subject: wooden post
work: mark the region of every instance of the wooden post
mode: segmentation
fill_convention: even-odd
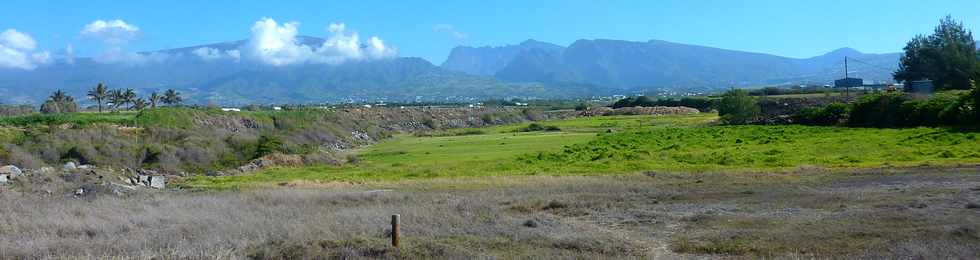
[[[393,247],[398,248],[400,243],[400,216],[399,214],[395,214],[391,216],[391,243]]]

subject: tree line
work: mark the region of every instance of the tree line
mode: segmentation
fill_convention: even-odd
[[[133,88],[121,89],[111,89],[101,82],[94,87],[86,92],[86,96],[97,103],[98,112],[103,112],[107,109],[114,111],[119,111],[120,109],[131,110],[141,110],[147,108],[156,108],[159,104],[171,106],[180,105],[183,101],[181,94],[173,89],[168,89],[162,94],[154,91],[145,97],[140,97]],[[74,98],[64,91],[59,89],[54,92],[42,105],[40,109],[41,113],[58,113],[75,112],[79,111],[79,107]]]
[[[832,104],[825,106],[804,109],[792,116],[792,123],[812,125],[841,125],[863,127],[963,126],[980,126],[980,88],[976,82],[980,81],[980,58],[972,32],[964,27],[962,23],[948,16],[942,19],[932,34],[927,36],[919,35],[907,43],[899,67],[892,75],[897,80],[907,82],[922,80],[932,80],[934,85],[940,92],[929,97],[917,96],[902,92],[884,92],[865,96],[851,104]],[[762,121],[758,99],[751,96],[748,91],[734,89],[725,93],[717,106],[720,115],[725,122],[733,124],[758,123]]]

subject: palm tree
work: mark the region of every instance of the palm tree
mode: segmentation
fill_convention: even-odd
[[[160,101],[162,97],[156,92],[154,91],[149,95],[148,100],[151,109],[152,108],[156,108],[157,105]]]
[[[109,103],[113,104],[112,105],[113,110],[118,110],[119,107],[126,103],[125,98],[121,89],[113,89],[109,91],[108,92],[108,97]]]
[[[41,107],[41,113],[56,113],[75,112],[79,109],[77,105],[74,101],[74,98],[70,96],[65,92],[61,90],[56,90],[49,98]]]
[[[132,101],[130,102],[134,105],[132,105],[132,109],[134,109],[138,111],[143,110],[147,105],[147,103],[145,99],[141,98],[136,98]]]
[[[126,104],[132,104],[136,105],[134,103],[138,97],[137,96],[135,92],[132,88],[129,88],[122,92],[122,99],[125,105]],[[133,109],[132,105],[129,109]]]
[[[103,112],[103,102],[108,96],[108,89],[103,83],[99,83],[96,87],[88,91],[87,96],[94,100],[98,103],[98,110],[100,113]]]
[[[69,96],[63,91],[59,89],[54,92],[49,98],[52,101],[58,103],[62,103],[68,101],[73,101],[73,98]]]
[[[168,89],[165,93],[163,99],[162,99],[165,104],[172,105],[178,105],[182,102],[182,98],[180,97],[180,93],[176,91],[173,89]]]

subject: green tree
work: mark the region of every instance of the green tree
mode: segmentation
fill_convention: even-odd
[[[143,110],[145,107],[146,109],[147,104],[146,100],[142,98],[135,98],[132,102],[131,100],[132,105],[131,108],[138,111]]]
[[[91,99],[95,100],[98,105],[98,110],[100,113],[103,112],[103,103],[108,96],[108,89],[103,83],[99,83],[96,87],[88,91],[87,96]]]
[[[154,108],[156,108],[157,104],[160,103],[162,97],[156,92],[154,90],[149,96],[147,100],[151,109]]]
[[[742,89],[732,89],[723,94],[722,98],[718,104],[718,110],[721,117],[726,123],[733,124],[744,124],[756,121],[759,117],[761,112],[761,108],[758,100],[753,97],[749,96],[747,91]]]
[[[168,89],[164,94],[162,101],[166,104],[169,105],[178,105],[182,102],[182,98],[180,95],[180,93],[173,89]]]
[[[78,106],[73,97],[69,96],[65,92],[61,90],[57,90],[42,105],[40,109],[42,113],[59,113],[78,112]]]
[[[118,108],[125,104],[125,96],[123,90],[119,89],[113,89],[108,91],[108,101],[113,105],[111,106],[114,111],[119,109]]]
[[[137,94],[136,94],[134,90],[135,89],[129,88],[122,92],[121,97],[123,104],[131,104],[135,105],[135,102],[138,98]],[[134,109],[134,106],[130,106],[129,109]]]
[[[980,67],[976,43],[970,31],[965,28],[963,24],[948,16],[942,19],[932,35],[926,36],[919,35],[907,43],[897,71],[893,73],[894,79],[901,81],[910,81],[926,79],[932,79],[937,89],[967,89],[971,79],[976,79],[980,73]]]

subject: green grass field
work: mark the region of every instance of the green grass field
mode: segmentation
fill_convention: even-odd
[[[980,137],[973,133],[934,128],[888,129],[796,126],[715,126],[716,114],[702,114],[691,116],[629,116],[580,118],[539,123],[561,128],[561,132],[515,132],[528,124],[510,125],[477,129],[457,129],[434,133],[430,136],[403,135],[353,152],[357,158],[356,162],[338,166],[279,168],[246,175],[218,177],[191,177],[181,184],[189,188],[231,188],[272,185],[293,181],[327,182],[332,181],[358,182],[443,177],[465,177],[531,175],[591,175],[651,171],[699,172],[704,171],[786,171],[802,167],[853,168],[892,166],[943,165],[980,162]]]

